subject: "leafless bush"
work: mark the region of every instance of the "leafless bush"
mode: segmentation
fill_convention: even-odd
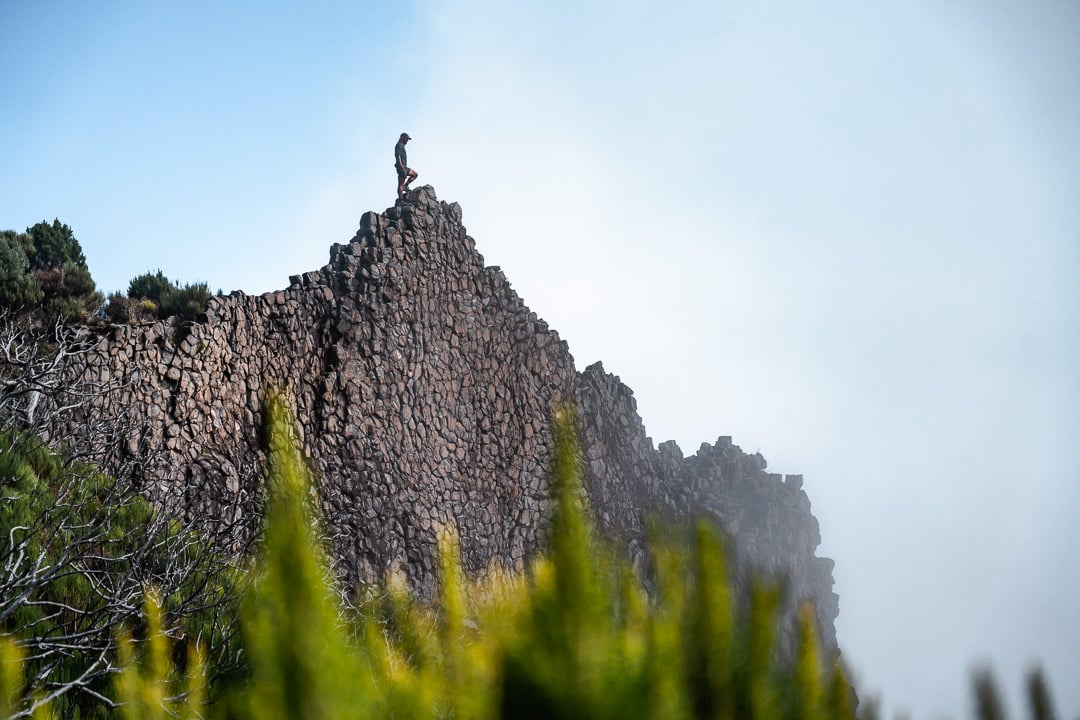
[[[235,544],[235,522],[201,522],[199,531],[157,509],[140,492],[150,463],[146,456],[121,451],[130,424],[127,417],[100,413],[105,396],[125,390],[114,380],[96,380],[83,369],[97,339],[88,329],[58,321],[50,326],[32,325],[11,315],[0,315],[0,630],[19,639],[27,655],[28,684],[39,696],[12,717],[29,716],[36,707],[50,702],[60,716],[84,715],[89,706],[100,702],[112,707],[109,676],[114,672],[116,632],[123,625],[138,632],[145,591],[154,587],[165,600],[167,633],[201,643],[215,669],[225,673],[237,665],[234,623],[238,572],[213,527]]]

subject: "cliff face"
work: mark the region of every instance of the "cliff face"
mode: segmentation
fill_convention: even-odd
[[[791,597],[815,600],[825,646],[834,648],[837,598],[832,592],[831,561],[814,556],[820,537],[800,476],[768,475],[761,455],[746,455],[724,437],[686,458],[672,441],[654,448],[644,429],[631,391],[597,363],[578,374],[565,342],[522,303],[498,267],[487,267],[462,225],[460,206],[439,202],[429,186],[381,214],[366,213],[351,243],[331,246],[329,265],[293,278],[288,289],[255,297],[239,294],[213,299],[203,320],[180,339],[171,325],[119,326],[102,338],[90,360],[87,376],[121,386],[99,410],[125,419],[124,452],[144,459],[150,490],[165,504],[192,517],[217,513],[249,495],[261,461],[258,430],[266,389],[284,386],[295,399],[299,439],[321,482],[320,490],[344,573],[356,580],[374,580],[398,568],[425,594],[435,586],[437,528],[456,527],[466,565],[474,570],[496,562],[516,568],[544,542],[550,419],[554,405],[564,399],[580,407],[588,469],[588,492],[600,527],[624,546],[638,564],[644,561],[644,517],[649,511],[677,519],[701,513],[715,517],[732,536],[741,563],[787,574]]]
[[[839,612],[838,597],[833,591],[832,560],[815,556],[820,540],[819,526],[802,485],[802,476],[765,473],[766,461],[760,454],[748,455],[732,443],[731,437],[721,436],[713,446],[703,442],[696,454],[686,458],[673,440],[654,448],[637,413],[632,391],[596,363],[579,375],[577,385],[585,430],[585,448],[589,469],[589,494],[600,525],[609,535],[624,538],[632,558],[639,563],[644,559],[643,507],[674,521],[703,516],[716,520],[728,534],[743,577],[736,578],[736,586],[745,584],[745,572],[750,569],[784,579],[787,584],[787,612],[805,598],[814,602],[823,648],[837,649],[834,621]],[[794,629],[790,623],[781,628],[790,644]]]

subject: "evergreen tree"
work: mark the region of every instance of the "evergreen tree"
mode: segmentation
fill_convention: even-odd
[[[25,234],[18,234],[13,231],[2,231],[0,235],[0,305],[11,307],[33,306],[43,299],[42,289],[36,277],[29,272],[30,268],[29,259],[26,252],[29,240]]]
[[[38,270],[63,267],[67,262],[83,269],[87,269],[86,259],[79,243],[70,227],[55,218],[51,225],[43,220],[26,230],[33,248],[29,258],[32,270]]]

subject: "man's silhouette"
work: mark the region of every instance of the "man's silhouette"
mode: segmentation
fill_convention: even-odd
[[[398,142],[395,147],[395,163],[398,179],[398,187],[397,191],[399,199],[403,198],[412,181],[418,177],[417,173],[407,165],[406,143],[412,138],[407,134],[403,132],[400,136]]]

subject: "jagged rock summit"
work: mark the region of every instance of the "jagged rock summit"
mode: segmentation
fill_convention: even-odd
[[[320,480],[320,490],[343,573],[352,581],[371,581],[401,569],[421,593],[431,592],[435,582],[437,533],[443,525],[457,529],[465,566],[475,570],[496,562],[514,568],[542,546],[548,509],[547,470],[552,438],[548,422],[556,403],[569,400],[580,408],[588,469],[587,488],[600,528],[625,547],[635,562],[644,560],[645,514],[654,511],[673,518],[710,514],[732,535],[740,563],[787,574],[791,598],[814,600],[825,647],[836,648],[837,597],[832,591],[832,561],[815,555],[820,538],[800,476],[768,474],[761,455],[747,455],[725,437],[686,458],[673,441],[654,448],[639,417],[631,390],[597,363],[578,373],[566,343],[522,302],[498,267],[487,267],[463,226],[460,206],[440,201],[427,185],[383,213],[367,212],[351,242],[332,245],[327,266],[292,278],[288,288],[256,297],[237,292],[212,300],[203,320],[183,332],[167,323],[115,327],[99,342],[86,371],[89,377],[119,386],[99,410],[127,419],[122,454],[141,459],[152,494],[175,511],[194,517],[244,505],[262,466],[258,427],[268,387],[286,387],[295,400],[299,440]]]

